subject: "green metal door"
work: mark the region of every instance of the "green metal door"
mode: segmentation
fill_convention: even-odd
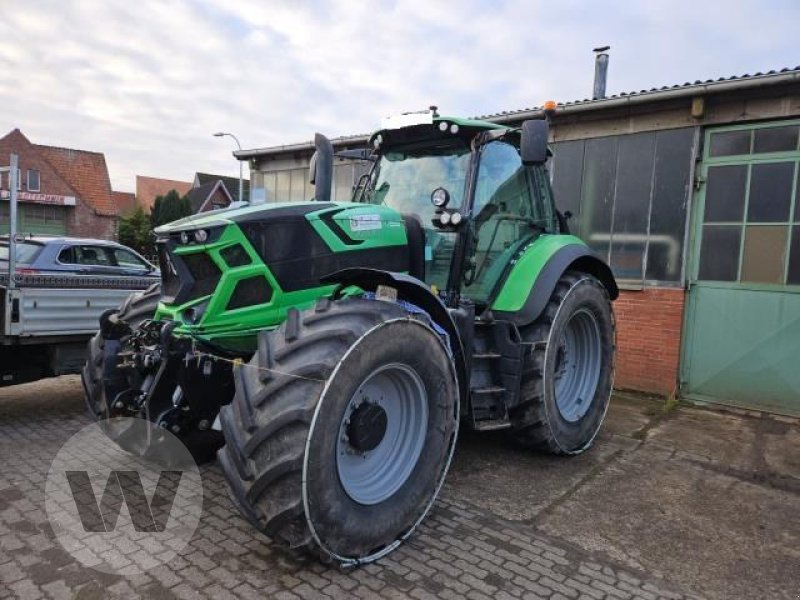
[[[18,203],[17,231],[22,234],[31,233],[35,234],[66,235],[67,208],[63,206],[28,203]],[[9,230],[9,201],[0,201],[0,235],[7,235]]]
[[[800,181],[800,120],[707,130],[694,201],[688,300],[686,310],[681,376],[684,393],[692,398],[789,414],[800,414]]]

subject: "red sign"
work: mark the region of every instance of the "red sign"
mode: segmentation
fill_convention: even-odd
[[[76,206],[76,198],[73,196],[66,196],[51,194],[47,194],[24,191],[17,191],[17,197],[19,201],[43,204],[66,206]],[[10,192],[7,190],[0,190],[0,198],[5,199],[10,199]]]

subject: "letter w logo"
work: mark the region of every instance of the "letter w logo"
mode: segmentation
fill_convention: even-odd
[[[87,471],[66,471],[66,476],[84,530],[88,532],[110,532],[115,530],[122,503],[126,503],[134,527],[137,532],[164,532],[182,475],[182,471],[161,471],[152,500],[149,504],[138,471],[115,470],[110,472],[99,506]]]

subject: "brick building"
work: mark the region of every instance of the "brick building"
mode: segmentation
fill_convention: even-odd
[[[19,155],[19,193],[18,230],[22,233],[42,233],[111,239],[116,238],[118,217],[123,210],[132,206],[131,195],[112,191],[107,165],[103,153],[34,144],[17,128],[0,138],[0,163],[7,164],[11,153]],[[0,231],[7,231],[9,214],[8,202],[10,178],[5,172],[0,179]]]
[[[171,180],[137,175],[136,180],[136,203],[149,212],[152,208],[156,197],[165,195],[174,189],[180,197],[188,196],[194,213],[225,207],[238,198],[238,178],[197,172],[192,181]],[[243,196],[247,199],[249,192],[249,180],[243,180]]]
[[[188,181],[173,180],[137,175],[136,178],[136,203],[149,212],[152,208],[156,197],[165,195],[174,189],[182,198],[193,188],[193,183]]]
[[[800,371],[796,366],[800,348],[800,66],[777,71],[690,83],[561,104],[551,122],[551,178],[559,209],[571,212],[570,228],[611,264],[622,290],[615,306],[618,322],[616,387],[758,408],[781,413],[800,414]],[[314,144],[307,142],[235,152],[237,158],[250,161],[253,197],[270,201],[304,200],[314,195],[306,175]],[[355,181],[369,166],[339,159],[334,167],[334,200],[348,200]],[[538,109],[523,109],[479,117],[486,120],[518,126]],[[337,151],[366,147],[367,135],[353,135],[332,140]]]

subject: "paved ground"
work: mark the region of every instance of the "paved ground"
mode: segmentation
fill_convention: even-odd
[[[43,488],[49,463],[63,442],[86,423],[79,380],[73,376],[0,390],[0,598],[212,597],[473,598],[741,598],[800,599],[800,426],[793,420],[683,408],[665,413],[658,403],[616,396],[606,426],[594,450],[574,459],[559,459],[535,455],[509,445],[501,436],[464,436],[440,501],[413,540],[377,565],[345,572],[295,560],[243,522],[229,501],[217,466],[204,467],[205,502],[201,524],[191,544],[176,560],[138,576],[123,578],[81,567],[55,540],[44,513]]]

